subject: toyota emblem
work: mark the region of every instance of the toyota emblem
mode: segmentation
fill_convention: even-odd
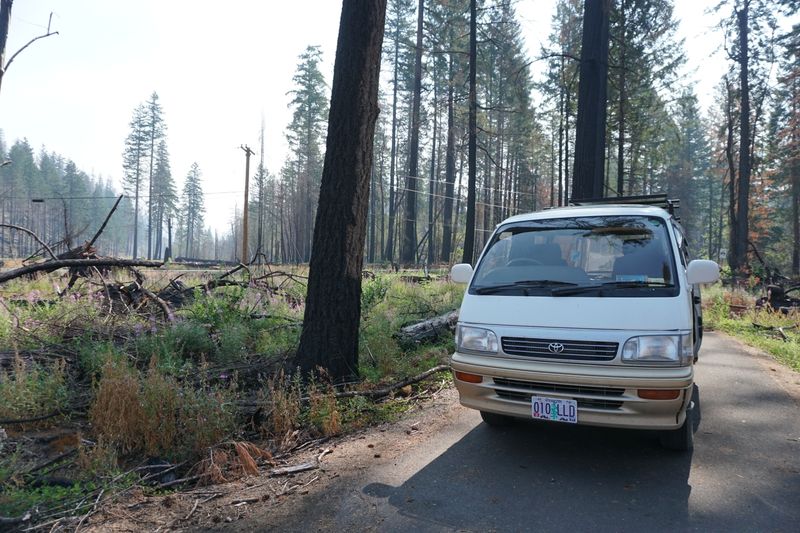
[[[564,345],[560,343],[550,343],[548,346],[548,350],[553,353],[557,354],[563,352],[564,348]]]

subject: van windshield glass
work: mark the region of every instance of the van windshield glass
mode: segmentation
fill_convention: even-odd
[[[519,295],[535,296],[606,296],[619,297],[642,296],[673,296],[678,294],[673,255],[666,221],[656,217],[636,216],[598,216],[541,220],[512,224],[501,227],[491,240],[478,266],[469,290],[471,294]]]

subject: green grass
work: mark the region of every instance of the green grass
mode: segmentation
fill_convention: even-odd
[[[66,380],[66,363],[62,360],[57,360],[50,364],[31,363],[18,358],[14,361],[13,368],[7,371],[0,369],[0,419],[21,419],[41,416],[66,409],[70,394]],[[47,424],[54,422],[54,418],[41,422]]]
[[[778,361],[800,373],[800,332],[797,328],[784,330],[788,340],[784,340],[777,331],[771,331],[756,327],[754,324],[770,327],[781,327],[800,326],[800,313],[786,315],[765,310],[757,310],[752,307],[752,298],[741,292],[733,293],[724,290],[718,285],[704,292],[704,319],[706,326],[725,332],[738,338],[747,344],[763,350],[771,355]],[[740,304],[749,304],[747,310],[740,316],[731,315],[731,303]]]

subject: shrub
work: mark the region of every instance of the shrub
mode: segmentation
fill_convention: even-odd
[[[270,414],[264,429],[267,435],[277,438],[281,438],[298,426],[302,409],[301,402],[301,389],[299,377],[289,378],[282,370],[267,382],[267,395],[265,403]]]
[[[233,388],[213,387],[201,379],[197,388],[190,383],[179,384],[175,378],[160,373],[155,357],[144,376],[129,364],[109,362],[104,367],[97,386],[95,400],[90,410],[90,418],[97,436],[123,453],[143,452],[152,456],[163,456],[178,460],[197,456],[210,446],[217,444],[231,434],[235,426],[235,392]]]
[[[184,457],[196,457],[204,453],[206,449],[219,443],[230,436],[234,430],[236,421],[235,392],[233,388],[212,387],[202,382],[200,388],[195,388],[187,386],[183,387],[179,415],[178,429],[179,433],[178,448]]]
[[[167,330],[166,335],[165,342],[184,358],[197,361],[203,358],[207,358],[213,355],[215,348],[206,328],[200,324],[192,320],[188,320],[177,323]]]
[[[16,356],[12,369],[7,371],[0,370],[0,418],[7,419],[14,419],[33,418],[64,410],[67,406],[69,395],[66,380],[65,361],[58,359],[48,365],[36,363],[28,363]],[[45,426],[57,420],[52,418],[38,423]]]
[[[329,385],[321,385],[316,382],[311,382],[308,394],[309,400],[309,404],[307,416],[309,421],[318,433],[326,437],[338,434],[341,430],[341,415],[338,409],[334,388]]]
[[[125,454],[140,449],[142,444],[141,429],[144,423],[145,412],[140,401],[140,384],[138,371],[123,361],[109,361],[103,367],[100,378],[96,385],[95,398],[89,412],[89,418],[96,433]]]

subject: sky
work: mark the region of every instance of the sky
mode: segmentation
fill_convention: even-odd
[[[5,74],[0,95],[0,125],[7,144],[26,137],[37,153],[42,146],[74,161],[80,168],[97,178],[109,179],[119,187],[124,143],[133,109],[157,91],[165,115],[172,170],[179,190],[192,162],[197,162],[202,170],[208,225],[221,231],[228,230],[235,207],[242,208],[244,184],[244,153],[239,146],[249,144],[260,158],[259,135],[263,115],[265,126],[265,164],[270,172],[278,174],[288,150],[283,131],[291,118],[289,92],[299,56],[308,45],[319,45],[323,53],[322,72],[331,81],[341,3],[336,0],[249,1],[229,0],[223,3],[200,0],[17,0],[13,6],[6,58],[33,37],[45,32],[49,14],[53,12],[52,27],[59,35],[40,40],[23,52]],[[704,109],[714,104],[714,88],[727,67],[724,57],[715,53],[723,37],[713,30],[718,18],[704,12],[715,0],[676,0],[675,12],[688,57],[686,79],[695,81],[697,94]],[[549,35],[556,0],[516,0],[529,55],[536,56]],[[534,76],[539,66],[545,62],[533,62]]]

